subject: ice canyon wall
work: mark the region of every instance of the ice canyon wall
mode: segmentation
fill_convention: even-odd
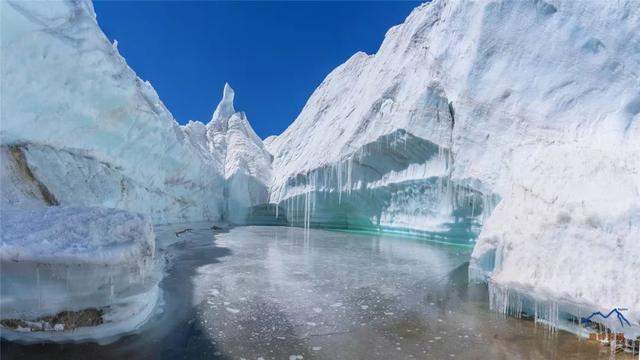
[[[253,206],[268,201],[267,180],[270,176],[271,156],[251,128],[244,114],[233,109],[233,89],[225,85],[223,98],[208,126],[196,121],[180,127],[149,84],[137,77],[100,29],[90,1],[61,1],[41,2],[1,1],[0,5],[1,27],[0,166],[0,217],[2,225],[0,247],[3,338],[25,341],[68,341],[91,340],[110,341],[125,333],[136,331],[154,313],[159,296],[163,262],[156,256],[156,241],[152,224],[203,220],[244,223]],[[62,312],[70,318],[77,314],[90,323],[75,325],[51,322]]]
[[[198,130],[195,122],[184,127],[179,126],[159,98],[151,84],[138,78],[99,28],[91,2],[53,2],[45,4],[8,1],[2,3],[2,93],[0,139],[2,158],[2,202],[7,206],[59,205],[64,206],[100,206],[123,209],[149,215],[157,223],[203,220],[220,220],[223,216],[234,222],[242,222],[244,209],[266,201],[266,180],[269,176],[270,157],[248,123],[244,114],[233,111],[233,90],[225,86],[225,95],[230,93],[231,103],[219,106],[207,131],[215,147],[196,139]],[[254,159],[266,162],[259,169],[254,166]]]
[[[348,225],[416,229],[434,232],[464,229],[479,233],[472,259],[472,274],[502,288],[515,289],[547,299],[565,300],[592,309],[629,308],[636,325],[640,318],[640,192],[640,8],[635,1],[593,2],[528,0],[524,1],[437,1],[417,7],[404,23],[389,30],[377,54],[358,53],[333,71],[315,91],[294,123],[282,134],[265,142],[274,156],[271,199],[305,223],[341,222]]]

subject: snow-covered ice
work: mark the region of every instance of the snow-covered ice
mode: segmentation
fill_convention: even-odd
[[[3,148],[10,146],[23,154],[24,164],[62,205],[114,207],[149,214],[156,223],[220,218],[223,199],[223,161],[216,155],[204,155],[192,146],[151,85],[137,77],[119,53],[115,44],[111,44],[98,26],[91,1],[60,1],[43,3],[15,1],[4,1],[0,3],[2,60],[1,73],[2,83],[0,141]],[[3,155],[2,173],[10,172]],[[17,194],[14,198],[30,196]]]
[[[89,263],[101,265],[109,265],[142,261],[153,257],[155,253],[155,238],[151,222],[146,216],[119,210],[94,207],[90,208],[76,207],[40,207],[23,209],[11,208],[2,208],[2,229],[0,247],[0,260],[19,262],[27,261],[47,263]]]
[[[237,224],[245,224],[249,219],[253,206],[269,203],[268,186],[271,180],[271,155],[265,148],[261,140],[251,127],[244,112],[236,112],[233,104],[235,93],[229,84],[225,84],[222,98],[215,110],[209,123],[205,125],[197,121],[191,121],[182,128],[193,144],[205,154],[220,154],[224,165],[224,198],[223,213],[225,220]]]
[[[636,69],[640,68],[640,41],[640,9],[634,1],[607,2],[537,1],[437,1],[417,7],[403,24],[390,28],[377,54],[357,53],[327,76],[308,101],[298,118],[285,132],[264,142],[274,156],[271,201],[287,207],[287,215],[303,217],[305,225],[339,222],[341,226],[366,226],[446,231],[455,222],[470,223],[469,231],[476,234],[482,226],[472,258],[472,275],[489,280],[492,285],[513,288],[548,300],[579,303],[585,311],[624,308],[636,326],[640,323],[640,247],[640,78]]]
[[[21,329],[2,328],[3,337],[25,340],[72,340],[93,339],[106,340],[120,334],[133,331],[148,319],[155,307],[159,294],[158,284],[160,279],[159,265],[155,256],[155,239],[150,220],[145,216],[115,209],[72,207],[41,207],[24,209],[1,209],[2,229],[0,246],[2,309],[2,320],[15,320],[37,322],[40,318],[53,316],[62,312],[80,312],[85,311],[102,312],[96,325],[70,329],[66,331],[57,324],[47,331],[16,332]]]

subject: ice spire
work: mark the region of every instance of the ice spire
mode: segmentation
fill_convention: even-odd
[[[235,93],[231,86],[227,83],[225,83],[222,99],[217,106],[214,112],[211,120],[210,125],[218,130],[226,131],[227,127],[228,120],[235,112],[233,104],[234,97]]]

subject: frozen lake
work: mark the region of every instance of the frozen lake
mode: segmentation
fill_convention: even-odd
[[[467,284],[467,262],[471,248],[436,244],[421,240],[394,236],[282,227],[239,227],[215,236],[204,224],[186,226],[158,228],[158,240],[169,259],[167,275],[161,284],[164,302],[157,314],[138,334],[130,335],[108,345],[88,344],[49,344],[25,346],[2,341],[3,359],[32,358],[118,358],[343,359],[573,359],[609,358],[608,350],[563,332],[553,334],[529,321],[505,317],[489,311],[486,286]],[[195,229],[181,236],[176,244],[175,229],[188,227]]]

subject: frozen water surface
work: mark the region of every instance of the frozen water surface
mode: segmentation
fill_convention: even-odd
[[[533,322],[502,316],[489,310],[486,285],[468,285],[467,264],[471,249],[461,246],[447,246],[403,237],[284,227],[239,227],[215,236],[205,223],[157,228],[159,247],[163,248],[169,260],[167,274],[161,285],[164,300],[158,313],[140,332],[108,345],[88,344],[50,344],[25,346],[4,341],[1,346],[4,359],[37,357],[45,353],[50,358],[126,358],[365,359],[457,358],[468,359],[562,359],[609,358],[608,350],[564,332],[549,333],[546,327],[536,327]],[[193,228],[192,232],[176,237],[175,229]]]

